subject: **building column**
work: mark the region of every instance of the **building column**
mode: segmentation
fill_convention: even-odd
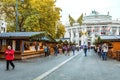
[[[95,32],[94,27],[91,28],[92,31],[91,38],[92,36],[91,41],[92,46],[93,44],[93,43],[95,40],[95,35],[94,30]]]
[[[74,36],[73,31],[71,28],[70,32],[71,34],[70,41],[73,41],[73,34]]]
[[[117,35],[119,35],[119,27],[117,27],[116,34]]]
[[[102,27],[103,26],[99,26],[99,33],[101,36]]]

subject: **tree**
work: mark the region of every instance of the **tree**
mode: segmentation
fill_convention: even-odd
[[[1,9],[2,13],[0,14],[5,14],[5,21],[6,21],[8,25],[8,29],[6,30],[11,31],[15,31],[16,27],[15,29],[16,25],[16,0],[2,0],[1,2],[2,6]],[[30,4],[28,0],[25,0],[24,3],[20,2],[20,0],[17,1],[19,1],[18,4],[18,20],[19,18],[18,23],[18,27],[19,25],[18,31],[22,31],[24,24],[24,22],[29,15],[34,14],[34,12],[33,14],[34,9],[32,9]]]
[[[17,1],[19,1],[18,4],[19,20],[18,19],[19,27],[19,31],[45,31],[49,33],[55,38],[56,34],[56,28],[57,23],[60,19],[60,13],[61,9],[55,6],[55,0],[24,0],[24,2],[20,2],[20,0]],[[15,31],[16,19],[16,0],[3,0],[1,1],[2,7],[0,8],[1,12],[0,14],[5,14],[5,18],[8,24],[8,31]]]
[[[75,21],[69,14],[69,22],[72,27],[74,22],[75,24]]]
[[[64,37],[65,31],[65,26],[61,23],[59,21],[57,26],[56,33],[56,38],[60,38]]]
[[[79,18],[78,19],[77,21],[81,27],[82,24],[83,18],[83,12]]]
[[[39,14],[38,14],[34,17],[38,16],[37,17],[35,21],[39,24],[37,24],[39,27],[38,29],[37,27],[37,31],[39,29],[41,31],[46,31],[51,34],[52,34],[53,37],[57,36],[56,35],[56,27],[57,23],[60,19],[60,13],[61,9],[55,6],[55,1],[53,0],[41,0],[43,1],[39,0],[31,0],[30,4],[31,2],[32,5],[31,6],[36,9],[37,9],[37,10]],[[27,19],[26,24],[27,25],[29,25],[29,26],[26,26],[24,27],[26,28],[30,26],[30,25],[29,23],[27,22],[31,22],[31,19]],[[31,29],[35,26],[36,26],[36,23],[31,23],[31,27]]]

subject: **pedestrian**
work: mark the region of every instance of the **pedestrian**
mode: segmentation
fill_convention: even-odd
[[[68,49],[66,44],[64,47],[65,56],[66,54],[67,56],[67,51]]]
[[[38,50],[39,44],[37,43],[36,42],[35,47],[36,53]]]
[[[87,46],[85,44],[83,48],[85,56],[87,56]]]
[[[102,56],[103,60],[107,60],[107,58],[108,46],[105,42],[102,46]]]
[[[14,56],[14,50],[10,47],[12,46],[8,46],[6,51],[5,52],[6,64],[6,69],[8,72],[9,68],[9,63],[12,67],[13,70],[15,67],[14,62],[13,64]]]
[[[45,58],[47,55],[48,57],[48,48],[46,44],[44,47]]]
[[[51,55],[50,54],[50,48],[51,47],[47,46],[47,56]]]
[[[54,46],[54,55],[57,56],[58,52],[58,46],[56,46],[58,45]]]
[[[97,48],[97,52],[99,57],[101,58],[102,51],[101,46],[100,44]]]
[[[75,46],[73,44],[72,49],[73,55],[75,55]]]
[[[65,52],[65,46],[62,46],[62,51],[64,55]]]
[[[66,55],[70,56],[70,52],[71,48],[70,45],[67,45],[67,51]]]

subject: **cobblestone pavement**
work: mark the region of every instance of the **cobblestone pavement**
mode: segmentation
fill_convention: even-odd
[[[39,57],[31,59],[22,60],[21,62],[21,60],[17,61],[14,61],[14,62],[16,66],[17,67],[13,70],[5,71],[6,65],[6,64],[5,60],[0,60],[0,80],[32,80],[36,77],[40,75],[54,67],[58,65],[64,61],[74,55],[71,54],[70,56],[65,56],[64,54],[60,54],[57,56],[52,55],[47,57],[42,56],[44,57]]]
[[[78,55],[68,62],[50,74],[43,79],[44,80],[120,80],[120,75],[119,77],[120,71],[120,62],[116,61],[117,60],[108,59],[107,61],[103,61],[92,51],[89,52],[87,57],[85,57],[82,51],[77,52],[76,50],[76,54],[78,54]],[[54,56],[52,55],[48,57],[41,57],[30,59],[19,61],[14,61],[14,62],[16,66],[15,70],[5,71],[5,60],[0,60],[0,80],[32,80],[49,70],[63,62],[73,56],[71,52],[71,54],[70,56],[66,56],[63,54],[61,55],[60,53],[58,56]]]
[[[117,61],[112,59],[108,59],[107,61],[104,61],[97,56],[99,55],[97,55],[92,51],[89,52],[87,57],[85,57],[83,53],[82,53],[64,65],[60,68],[55,71],[43,79],[44,80],[120,80],[120,62]]]

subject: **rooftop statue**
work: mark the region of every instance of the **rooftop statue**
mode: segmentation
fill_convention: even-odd
[[[94,10],[94,12],[93,10],[91,14],[94,15],[98,15],[99,13],[98,12]]]

